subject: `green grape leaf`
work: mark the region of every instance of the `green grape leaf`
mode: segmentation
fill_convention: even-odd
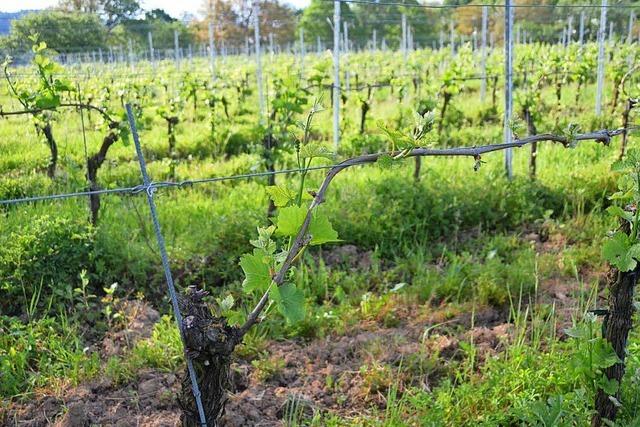
[[[250,240],[250,244],[257,248],[262,249],[266,254],[271,255],[275,252],[277,248],[275,242],[271,238],[275,229],[275,226],[268,227],[257,227],[258,235],[258,239]]]
[[[68,80],[55,79],[53,85],[54,89],[57,91],[67,91],[71,92],[75,91],[75,89],[71,82],[67,81]]]
[[[615,364],[621,362],[610,343],[601,338],[596,340],[594,344],[591,359],[594,366],[603,369],[611,367]]]
[[[216,300],[218,303],[219,307],[222,312],[224,312],[228,311],[232,309],[235,303],[235,301],[234,297],[230,294],[223,299],[217,298]]]
[[[624,201],[632,200],[634,192],[633,190],[628,190],[630,191],[619,191],[614,193],[610,196],[609,197],[610,200],[626,200]]]
[[[276,234],[282,236],[291,236],[293,237],[297,235],[303,223],[307,213],[307,208],[300,206],[289,206],[279,210],[276,222],[277,227]]]
[[[309,230],[311,237],[310,245],[318,245],[330,242],[335,242],[339,241],[337,232],[333,228],[328,218],[323,213],[316,211],[313,215]]]
[[[632,222],[634,217],[632,213],[630,212],[625,211],[621,208],[618,206],[613,205],[615,206],[611,206],[606,209],[609,214],[622,218],[630,222]]]
[[[50,92],[46,92],[39,95],[35,100],[35,104],[36,108],[48,109],[58,107],[60,104],[60,99],[59,95]]]
[[[245,292],[249,293],[258,290],[263,292],[268,288],[272,281],[269,265],[266,261],[270,258],[261,251],[255,250],[253,254],[246,254],[241,257],[240,261],[240,265],[245,275],[245,278],[242,285]]]
[[[625,234],[621,232],[617,232],[603,244],[602,253],[603,257],[612,265],[622,272],[630,271],[636,267],[637,263],[636,259],[640,258],[640,244],[632,245],[629,237]]]
[[[291,324],[298,322],[304,319],[305,315],[305,301],[303,292],[290,283],[286,283],[280,286],[272,286],[269,293],[270,297],[276,304],[279,311],[286,319]]]
[[[284,186],[266,186],[266,191],[277,207],[283,207],[296,199],[296,193],[288,188]]]
[[[580,323],[570,328],[564,329],[565,334],[573,338],[580,339],[587,339],[589,336],[589,330],[587,325]]]
[[[118,136],[125,146],[128,146],[130,143],[130,130],[128,126],[126,121],[123,121],[118,128]]]
[[[302,146],[300,150],[300,156],[303,158],[325,158],[331,160],[333,159],[333,153],[329,148],[324,145],[317,143],[309,143],[309,144]]]

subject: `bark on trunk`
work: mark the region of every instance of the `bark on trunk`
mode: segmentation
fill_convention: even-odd
[[[604,337],[612,346],[621,361],[605,370],[606,378],[620,382],[624,375],[625,368],[624,364],[628,335],[632,327],[632,317],[634,312],[633,301],[634,290],[640,270],[640,263],[633,271],[622,272],[612,269],[610,276],[608,314]],[[601,427],[606,419],[614,422],[618,408],[607,393],[599,389],[596,396],[595,405],[596,412],[592,419],[592,427]],[[622,227],[625,233],[629,233],[629,224],[625,223]],[[613,397],[620,401],[620,387]]]
[[[274,152],[277,142],[273,136],[271,129],[269,128],[263,139],[263,143],[264,149],[263,153],[266,169],[269,172],[275,172],[275,163]],[[274,216],[276,208],[275,204],[271,198],[269,198],[267,213],[267,217],[271,218]],[[268,185],[272,186],[276,185],[276,178],[275,174],[269,174],[267,178]],[[275,113],[272,113],[271,118],[271,122],[275,122]]]
[[[530,179],[535,179],[537,168],[537,142],[533,142],[531,145],[531,152],[529,166]],[[537,135],[537,130],[531,113],[529,108],[525,107],[523,110],[523,115],[526,122],[529,136]]]
[[[58,147],[53,135],[51,125],[48,121],[44,126],[40,128],[44,135],[48,145],[50,152],[50,159],[49,163],[47,167],[47,173],[48,177],[53,178],[55,174],[57,168],[58,154]]]
[[[413,177],[415,182],[417,182],[420,180],[421,162],[421,157],[417,156],[416,158],[415,156],[415,161],[414,172]]]
[[[493,79],[492,98],[492,106],[494,109],[497,108],[497,81],[498,81],[497,77],[494,77]]]
[[[168,140],[169,152],[169,156],[172,157],[174,153],[175,149],[176,142],[175,133],[175,127],[179,121],[178,117],[174,116],[166,118],[167,124]]]
[[[442,107],[440,120],[438,124],[438,135],[441,135],[443,130],[445,117],[446,113],[451,97],[451,95],[446,92],[444,94],[443,105]]]
[[[202,300],[208,293],[191,286],[179,299],[179,307],[183,317],[181,325],[185,343],[186,356],[190,359],[193,365],[201,395],[202,403],[208,427],[215,427],[224,413],[229,385],[229,372],[231,360],[231,355],[241,338],[237,328],[227,325],[226,318],[213,316],[210,309]],[[182,410],[181,422],[183,427],[201,427],[198,409],[192,390],[192,385],[189,373],[185,372],[183,377],[181,389],[178,398],[178,402]]]
[[[622,126],[624,130],[622,134],[621,149],[619,158],[622,159],[625,154],[628,136],[628,130],[627,130],[629,123],[629,119],[631,110],[635,107],[635,103],[632,99],[628,99],[623,114]]]
[[[366,115],[370,108],[370,105],[368,100],[362,102],[361,107],[361,112],[360,131],[360,135],[363,135],[365,131]]]
[[[112,130],[117,127],[117,124],[112,124],[108,135],[104,138],[99,151],[87,160],[87,179],[89,183],[89,191],[97,191],[101,188],[98,183],[98,172],[105,160],[109,149],[118,139],[118,134]],[[91,215],[91,223],[95,226],[98,222],[100,206],[100,194],[91,194],[89,197],[89,204]]]
[[[616,109],[619,96],[619,90],[620,82],[616,80],[614,88],[613,97],[611,105],[611,112],[612,116],[614,114]]]

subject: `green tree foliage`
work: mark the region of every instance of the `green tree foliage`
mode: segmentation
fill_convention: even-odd
[[[144,19],[132,19],[124,22],[117,26],[112,30],[110,40],[117,44],[126,45],[130,38],[135,45],[146,49],[148,41],[148,33],[152,33],[153,37],[153,44],[156,49],[173,48],[174,44],[174,31],[178,32],[180,44],[184,46],[194,42],[194,35],[192,31],[180,21],[173,19],[162,10],[156,9],[151,13],[147,13]]]
[[[58,5],[63,11],[81,12],[97,14],[103,19],[106,26],[110,29],[121,23],[133,18],[141,9],[140,4],[137,0],[61,0]]]
[[[87,13],[75,12],[43,11],[31,13],[12,22],[10,35],[0,39],[0,48],[9,54],[13,52],[24,52],[29,50],[32,43],[29,37],[37,33],[41,41],[45,42],[48,47],[59,52],[68,52],[95,49],[106,46],[107,38],[107,33],[105,28],[97,15]]]
[[[319,36],[322,41],[328,45],[332,45],[333,35],[333,30],[329,21],[333,21],[334,3],[321,0],[312,0],[310,4],[304,11],[300,20],[300,26],[305,30],[305,36],[310,40],[314,40]],[[355,22],[355,16],[347,2],[341,4],[341,20]]]

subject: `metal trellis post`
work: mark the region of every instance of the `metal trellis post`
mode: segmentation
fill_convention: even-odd
[[[259,118],[260,122],[264,122],[265,116],[265,103],[263,89],[261,55],[260,41],[259,22],[259,18],[260,12],[259,3],[256,1],[253,6],[254,18],[254,30],[256,62],[256,68],[257,86],[259,101]]]
[[[151,32],[148,32],[148,36],[149,54],[149,59],[153,66],[153,67],[155,71],[155,58],[153,42],[153,37]]]
[[[333,90],[333,134],[334,150],[337,152],[339,144],[339,119],[340,97],[340,69],[339,65],[340,49],[340,0],[334,0],[334,9],[333,30],[334,34],[333,53],[333,69],[334,73]]]
[[[512,112],[513,102],[512,98],[513,84],[512,76],[513,58],[513,42],[512,38],[513,26],[513,9],[511,0],[505,0],[505,16],[504,39],[505,63],[505,101],[504,124],[504,142],[508,144],[512,142],[512,134],[510,126],[512,117]],[[507,176],[510,180],[513,176],[513,163],[512,159],[513,155],[512,148],[505,149],[505,166]]]
[[[481,52],[481,88],[480,92],[481,102],[484,102],[486,94],[486,77],[487,79],[486,71],[487,49],[487,32],[488,10],[488,6],[483,6],[482,9]]]
[[[585,19],[585,15],[584,11],[581,11],[580,15],[579,32],[579,44],[582,46],[584,42],[584,29]]]
[[[180,65],[180,56],[179,35],[177,30],[174,30],[174,53],[176,65],[178,69]]]
[[[209,45],[209,56],[212,79],[215,79],[215,57],[216,53],[214,39],[214,23],[210,22],[208,27]]]
[[[606,14],[607,12],[607,0],[602,0],[602,4],[598,34],[598,56],[597,79],[597,83],[595,113],[597,116],[601,115],[602,109],[602,94],[604,82],[604,72],[605,50],[605,41],[607,22]]]
[[[146,165],[142,150],[132,109],[130,104],[126,104],[126,109],[131,132],[135,147],[146,192],[147,200],[161,258],[169,293],[178,329],[184,347],[184,338],[182,328],[182,317],[178,303],[177,295],[170,267],[168,254],[166,248],[164,239],[161,230],[154,198],[154,189],[150,186],[151,182],[146,169]],[[198,411],[201,426],[206,427],[207,423],[206,417],[202,403],[201,396],[194,367],[189,357],[185,357],[188,371],[190,377],[192,389]]]
[[[403,57],[403,64],[406,69],[407,57],[407,27],[406,14],[403,12],[401,16],[401,29],[402,33],[401,44],[401,49]]]

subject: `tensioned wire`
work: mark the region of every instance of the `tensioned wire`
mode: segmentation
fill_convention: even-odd
[[[316,166],[305,169],[299,168],[278,170],[235,175],[230,176],[194,179],[173,182],[169,181],[151,182],[148,184],[142,184],[131,187],[120,187],[120,188],[73,192],[60,194],[35,196],[13,199],[0,200],[0,205],[12,205],[24,203],[53,200],[64,199],[94,195],[111,194],[136,194],[163,188],[178,188],[201,184],[239,180],[283,174],[299,173],[305,171],[324,170],[334,168],[336,164],[330,165]]]
[[[233,175],[228,176],[207,178],[183,180],[174,182],[170,181],[162,181],[156,182],[150,181],[146,184],[142,184],[130,187],[126,187],[88,191],[73,192],[60,194],[35,196],[11,199],[0,200],[0,206],[7,206],[33,202],[57,200],[93,195],[110,194],[138,194],[144,192],[152,192],[157,189],[170,188],[183,188],[201,184],[240,180],[284,174],[299,173],[307,171],[328,170],[341,165],[341,162],[328,165],[322,165],[306,168],[297,168]],[[631,131],[639,129],[640,126],[631,126],[624,129],[616,129],[619,131]]]
[[[329,3],[334,3],[334,1],[338,1],[342,3],[346,3],[361,4],[375,6],[393,6],[409,8],[440,9],[478,8],[486,7],[493,8],[507,8],[504,4],[486,4],[481,3],[460,5],[430,4],[415,4],[387,1],[381,1],[379,2],[367,0],[320,0]],[[515,9],[520,8],[557,8],[561,9],[565,8],[572,9],[589,8],[598,9],[602,8],[615,9],[633,9],[640,8],[640,4],[609,4],[605,6],[598,4],[565,4],[561,5],[553,4],[512,4],[510,7]]]

